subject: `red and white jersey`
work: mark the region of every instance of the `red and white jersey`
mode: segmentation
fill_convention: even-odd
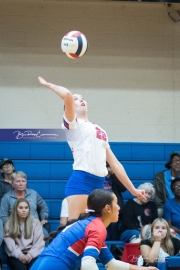
[[[106,166],[106,150],[109,146],[108,139],[106,132],[101,128],[97,125],[85,120],[75,118],[72,122],[68,121],[64,115],[63,120],[62,128],[66,130],[67,141],[72,151],[74,159],[73,170],[81,170],[92,174],[98,176],[103,177],[107,175],[108,173]]]

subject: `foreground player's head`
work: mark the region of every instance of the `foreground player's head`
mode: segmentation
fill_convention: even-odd
[[[95,190],[91,192],[91,193],[88,197],[87,204],[88,208],[87,211],[89,215],[97,216],[102,218],[106,226],[107,226],[112,222],[117,222],[118,220],[119,210],[120,208],[118,204],[117,203],[117,198],[113,192],[107,190],[99,189],[95,189]]]

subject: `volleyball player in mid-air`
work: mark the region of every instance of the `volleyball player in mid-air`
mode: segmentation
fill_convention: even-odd
[[[46,81],[41,77],[37,77],[40,83],[54,92],[64,101],[64,112],[62,128],[66,130],[70,133],[70,138],[68,142],[73,154],[74,161],[73,168],[73,172],[67,183],[65,191],[65,195],[68,201],[69,219],[78,218],[79,214],[87,207],[87,196],[95,189],[99,189],[103,188],[104,179],[107,174],[106,161],[107,161],[115,175],[132,194],[134,196],[141,198],[141,197],[145,198],[144,194],[145,194],[144,190],[139,190],[135,188],[126,173],[123,166],[117,159],[111,150],[108,142],[108,138],[106,132],[102,128],[88,121],[88,110],[87,103],[81,95],[77,94],[72,94],[69,90],[65,88]]]

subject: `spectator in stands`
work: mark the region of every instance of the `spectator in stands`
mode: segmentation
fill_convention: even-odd
[[[152,236],[150,239],[145,239],[141,241],[140,245],[140,249],[142,256],[142,257],[138,259],[138,265],[142,265],[147,267],[150,266],[157,266],[157,262],[165,262],[165,257],[169,256],[173,256],[179,253],[180,247],[180,240],[174,237],[170,234],[170,229],[168,224],[165,220],[161,218],[157,218],[152,224],[151,228],[151,232]]]
[[[39,255],[43,250],[45,246],[44,237],[41,224],[39,220],[30,215],[30,206],[27,200],[23,199],[18,199],[15,203],[9,218],[4,227],[4,235],[5,249],[7,253],[7,263],[12,270],[29,270]]]
[[[107,162],[106,161],[106,166],[108,171],[108,175],[105,177],[104,188],[104,189],[113,191],[113,192],[116,196],[118,200],[118,205],[120,206],[119,217],[118,222],[110,224],[107,229],[108,234],[107,236],[107,240],[119,240],[119,231],[121,216],[121,212],[124,205],[124,202],[122,194],[124,192],[127,190],[125,186],[120,182],[116,176],[112,171],[111,168]]]
[[[60,224],[61,226],[65,226],[67,223],[69,214],[68,211],[68,205],[67,198],[64,198],[62,202],[61,210],[60,215]]]
[[[6,158],[2,160],[0,164],[1,175],[0,184],[0,201],[1,199],[5,193],[12,189],[12,183],[11,176],[14,171],[14,165],[11,159]]]
[[[147,224],[151,224],[157,217],[158,216],[157,212],[157,208],[156,204],[152,201],[151,201],[154,197],[155,192],[154,188],[152,184],[147,182],[142,184],[137,188],[146,190],[145,191],[146,200],[144,199],[136,198],[128,200],[122,210],[121,217],[122,224],[120,228],[120,240],[126,242],[140,242],[140,232],[142,227]]]
[[[0,270],[1,270],[2,266],[2,250],[1,246],[3,239],[3,223],[1,217],[0,220]]]
[[[88,120],[88,107],[86,102],[80,94],[72,94],[69,90],[65,88],[46,81],[41,77],[37,77],[40,83],[54,92],[64,101],[64,113],[62,127],[65,131],[67,136],[67,140],[73,154],[74,161],[73,168],[73,172],[67,183],[65,190],[65,195],[68,201],[69,219],[78,218],[79,214],[87,207],[87,198],[91,191],[98,188],[103,188],[104,181],[107,174],[106,161],[110,164],[111,168],[118,178],[134,196],[142,197],[145,198],[144,194],[144,190],[137,190],[127,175],[122,165],[111,151],[106,132],[102,128]]]
[[[154,180],[155,193],[155,197],[154,200],[157,205],[158,209],[158,216],[161,217],[163,216],[163,206],[167,199],[171,199],[174,198],[174,195],[170,187],[171,185],[171,181],[175,178],[180,177],[180,152],[173,152],[170,156],[169,160],[168,161],[165,165],[165,166],[168,170],[161,171],[156,174]]]
[[[74,223],[62,230],[62,228],[51,236],[55,239],[45,249],[30,270],[47,270],[51,269],[55,270],[64,269],[76,269],[76,266],[81,265],[82,269],[91,270],[97,270],[98,268],[96,262],[98,257],[106,267],[106,269],[117,270],[117,269],[132,270],[146,270],[138,266],[115,260],[105,243],[106,235],[106,228],[110,223],[118,220],[118,216],[119,208],[115,194],[109,191],[101,189],[97,189],[92,191],[88,198],[87,205],[86,214],[81,215],[81,220],[74,220]],[[152,267],[148,270],[157,270],[156,268]]]
[[[48,225],[48,208],[45,202],[35,190],[26,188],[27,186],[27,177],[25,173],[21,171],[17,171],[12,174],[12,183],[13,189],[6,193],[3,197],[1,201],[1,208],[0,206],[1,216],[4,224],[6,222],[10,214],[17,199],[22,198],[24,198],[29,202],[31,215],[32,215],[36,218],[41,220],[41,223],[43,227],[43,232],[46,237],[48,234],[48,232],[46,228],[48,228],[47,223]]]
[[[180,237],[180,178],[175,178],[175,179],[171,181],[171,189],[174,195],[174,198],[167,200],[164,205],[164,209],[163,214],[164,212],[164,218],[168,223],[171,229],[172,228],[176,233],[176,235],[179,239]]]

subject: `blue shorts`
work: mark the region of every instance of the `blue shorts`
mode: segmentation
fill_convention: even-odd
[[[75,170],[74,170],[66,185],[65,192],[65,196],[67,197],[73,195],[79,195],[81,194],[88,195],[95,189],[103,189],[104,187],[104,185],[105,177],[100,177],[83,171]]]

